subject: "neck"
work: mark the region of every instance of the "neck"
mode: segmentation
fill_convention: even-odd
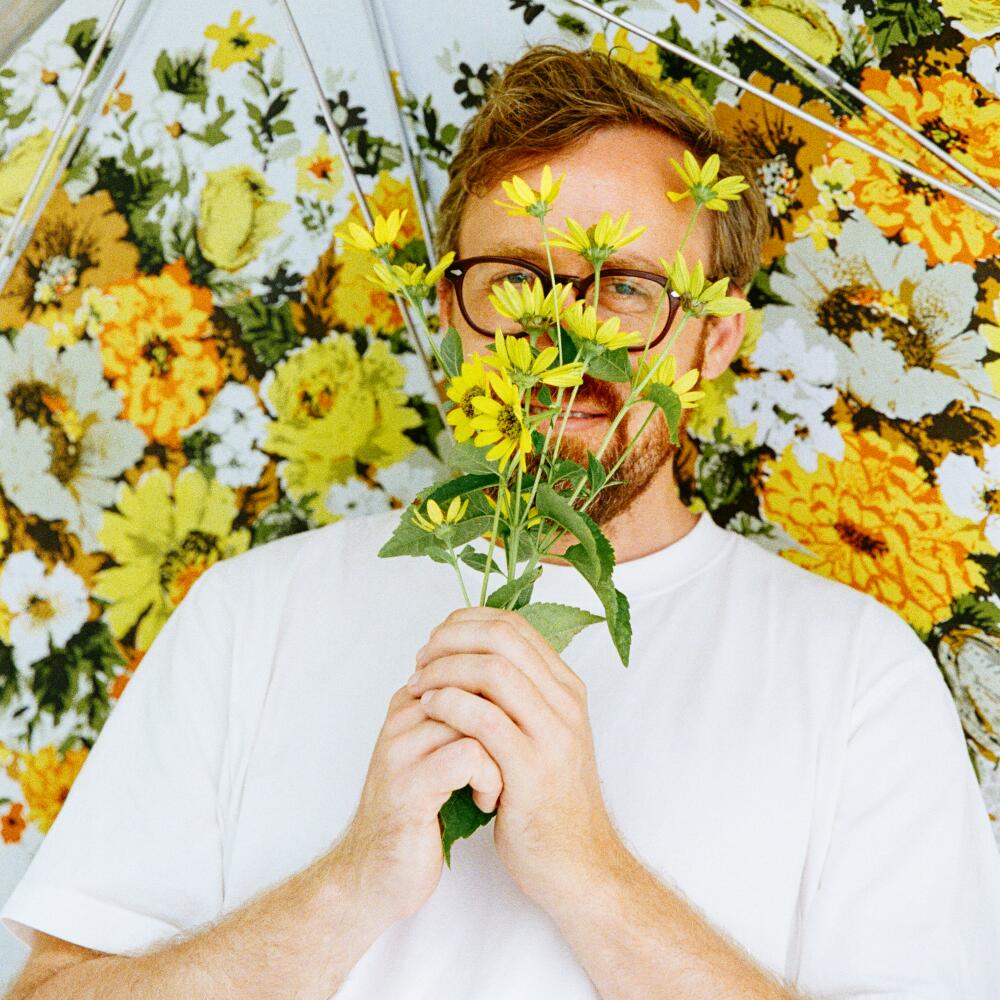
[[[650,482],[645,490],[623,511],[600,527],[614,548],[617,562],[622,563],[648,555],[672,544],[688,534],[698,522],[698,516],[690,511],[679,499],[671,462],[666,462],[661,470]],[[561,562],[558,556],[576,540],[567,537],[554,547],[544,562]]]

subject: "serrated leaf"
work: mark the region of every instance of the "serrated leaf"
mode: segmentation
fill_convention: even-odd
[[[600,578],[600,566],[595,541],[586,520],[576,511],[565,497],[557,493],[547,484],[540,484],[536,496],[536,502],[540,513],[568,531],[577,538],[591,563],[589,570],[594,577]]]
[[[445,372],[449,378],[454,378],[459,374],[464,358],[464,352],[459,332],[452,326],[442,339],[439,351]]]
[[[467,547],[458,554],[458,558],[464,563],[479,572],[485,573],[488,566],[491,572],[501,573],[502,571],[495,561],[488,559],[487,555],[476,551],[470,547]]]
[[[678,444],[678,433],[682,411],[681,401],[675,390],[661,383],[653,382],[646,388],[645,396],[663,411],[668,427],[671,440],[674,444]]]
[[[542,602],[543,603],[527,604],[516,612],[536,629],[557,653],[561,653],[578,633],[588,626],[604,620],[603,618],[581,609],[563,604]]]
[[[592,492],[600,490],[604,485],[607,479],[607,472],[602,464],[592,452],[588,452],[588,469],[587,473],[589,482]]]
[[[460,443],[456,443],[444,457],[444,460],[449,467],[461,473],[478,474],[491,474],[496,478],[498,474],[495,463],[486,459],[486,449],[476,447],[470,439]]]
[[[530,599],[531,590],[542,572],[542,566],[536,566],[518,577],[504,584],[487,597],[486,607],[503,609],[509,607],[514,610],[518,610],[527,604]]]
[[[407,508],[403,512],[399,522],[389,539],[378,552],[378,557],[385,558],[400,556],[415,556],[429,554],[431,550],[443,548],[434,535],[421,529],[412,519],[413,508]]]
[[[489,823],[496,814],[496,810],[490,813],[485,813],[476,806],[472,798],[473,792],[471,784],[454,791],[439,811],[438,815],[442,838],[442,848],[445,861],[450,869],[450,852],[452,844],[457,840],[469,837],[479,828]]]
[[[479,491],[488,487],[497,485],[497,479],[496,475],[480,474],[467,474],[436,484],[420,494],[420,501],[425,502],[429,499],[433,499],[441,506],[456,497]]]
[[[629,666],[630,649],[632,633],[629,602],[625,594],[620,591],[615,590],[617,608],[613,623],[609,621],[612,640],[625,668]]]
[[[548,477],[550,484],[557,484],[563,482],[567,482],[574,488],[587,477],[587,470],[577,463],[569,459],[559,458],[551,468]]]
[[[605,381],[620,383],[630,382],[633,372],[627,348],[621,348],[613,351],[605,351],[593,357],[587,364],[587,374]]]

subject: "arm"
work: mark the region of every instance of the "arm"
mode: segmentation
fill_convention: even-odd
[[[338,990],[350,972],[388,923],[371,910],[353,866],[338,845],[303,871],[244,905],[215,925],[195,935],[135,957],[110,955],[76,947],[48,935],[36,935],[33,950],[25,969],[6,1000],[161,1000],[165,997],[211,996],[220,1000],[274,1000],[285,997],[301,1000],[326,1000]]]
[[[549,910],[562,934],[595,985],[602,1000],[629,1000],[639,996],[653,1000],[719,1000],[738,997],[742,1000],[806,1000],[761,969],[740,946],[722,937],[682,896],[666,887],[615,839],[601,854],[599,865],[585,879],[587,893],[573,892],[562,905],[549,905]]]

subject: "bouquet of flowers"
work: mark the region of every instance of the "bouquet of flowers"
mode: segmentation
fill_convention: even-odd
[[[464,280],[463,263],[448,252],[435,267],[394,260],[394,243],[406,212],[377,217],[371,232],[354,223],[337,235],[350,245],[372,253],[374,283],[408,302],[443,374],[456,443],[447,460],[457,476],[433,485],[408,508],[380,556],[425,556],[454,568],[466,606],[473,605],[459,563],[481,573],[477,604],[518,612],[560,653],[585,626],[604,620],[624,666],[628,665],[631,631],[628,600],[614,585],[615,552],[590,512],[603,493],[622,484],[616,476],[650,422],[661,415],[675,445],[683,413],[701,398],[697,368],[678,375],[671,347],[692,317],[732,315],[750,308],[744,298],[727,296],[728,278],[708,282],[701,260],[691,268],[683,253],[701,210],[726,211],[747,187],[741,175],[719,178],[719,157],[711,155],[702,166],[688,150],[683,164],[670,160],[685,188],[667,193],[674,202],[692,197],[693,211],[674,261],[660,260],[664,276],[657,282],[616,274],[616,281],[602,282],[604,265],[618,250],[645,232],[645,226],[628,231],[628,213],[615,220],[607,212],[588,229],[566,217],[564,231],[545,224],[563,182],[544,166],[538,192],[517,175],[501,183],[510,203],[498,202],[511,214],[537,217],[549,276],[539,279],[500,263],[464,295],[482,297],[484,313],[496,319],[495,339],[487,354],[465,358],[460,334],[453,326],[442,336],[431,333],[426,307],[440,278],[454,268],[453,276]],[[587,451],[585,463],[564,454],[564,433],[583,379],[628,385],[627,393],[596,451]],[[559,603],[531,602],[545,559],[558,544],[560,557],[580,572],[600,600],[604,617]],[[445,859],[450,863],[450,845],[493,818],[473,804],[470,786],[454,793],[439,813]],[[574,286],[557,281],[552,260],[553,246],[576,252],[595,272],[585,295],[572,302]],[[640,405],[647,412],[636,435],[608,454],[626,413]],[[622,329],[623,317],[644,320],[646,329]],[[649,349],[663,330],[670,336],[655,354]]]

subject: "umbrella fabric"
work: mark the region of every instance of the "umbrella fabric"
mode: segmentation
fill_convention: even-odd
[[[51,823],[89,748],[150,643],[198,575],[212,563],[287,534],[404,504],[442,472],[435,392],[391,299],[367,280],[367,258],[333,240],[334,227],[361,216],[277,4],[175,1],[156,4],[126,48],[121,70],[0,296],[0,757],[0,894],[13,885]],[[679,462],[684,496],[718,522],[809,569],[867,592],[900,614],[927,643],[948,679],[990,810],[1000,815],[1000,558],[1000,241],[995,220],[689,65],[567,3],[506,2],[411,4],[386,3],[398,63],[395,87],[434,200],[463,122],[481,104],[490,76],[528,42],[545,40],[606,51],[680,95],[712,101],[722,124],[765,153],[762,175],[770,227],[743,351],[695,415]],[[747,11],[903,118],[993,185],[1000,185],[1000,12],[974,0],[807,0],[781,5],[752,0]],[[375,210],[410,209],[400,238],[405,260],[426,255],[387,84],[363,8],[301,0],[292,5],[332,112]],[[0,70],[0,228],[12,218],[112,3],[68,0]],[[903,141],[872,111],[842,119],[845,109],[697,0],[652,10],[644,3],[625,15],[851,133],[940,175],[940,164]]]

